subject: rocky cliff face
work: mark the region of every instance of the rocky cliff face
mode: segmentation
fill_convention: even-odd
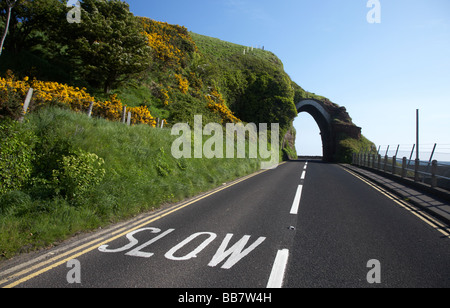
[[[293,126],[291,126],[286,133],[283,138],[282,148],[283,150],[284,159],[296,159],[297,155],[295,143],[296,139],[296,132]]]
[[[344,134],[348,137],[355,139],[361,139],[361,128],[354,124],[352,119],[347,111],[345,107],[340,106],[334,103],[327,99],[322,99],[321,102],[324,107],[328,112],[331,116],[332,120],[333,131],[338,139],[340,135]]]

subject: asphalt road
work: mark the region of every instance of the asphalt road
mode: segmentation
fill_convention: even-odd
[[[96,236],[57,257],[48,257],[20,269],[24,272],[10,279],[0,279],[0,287],[125,287],[180,288],[355,287],[450,287],[450,241],[449,234],[415,215],[409,210],[348,172],[342,166],[313,161],[290,161],[275,169],[263,172],[188,202],[169,208],[129,225],[125,224],[96,240]],[[76,258],[76,263],[67,262]]]

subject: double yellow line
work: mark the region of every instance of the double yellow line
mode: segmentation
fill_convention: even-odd
[[[344,167],[342,167],[344,170],[373,188],[381,193],[409,212],[411,213],[429,225],[433,228],[441,233],[446,237],[450,237],[450,229],[440,222],[431,216],[427,214],[423,211],[404,201],[394,195],[378,185],[366,179],[352,171]]]
[[[94,239],[73,249],[38,263],[18,272],[14,273],[0,281],[0,288],[13,288],[46,272],[81,256],[101,246],[109,243],[131,232],[141,228],[162,218],[180,210],[208,197],[244,181],[270,170],[261,170],[257,172],[234,181],[230,183],[199,196],[176,205],[147,217],[138,220],[130,225],[129,224],[112,232],[108,232],[108,236],[97,237]]]

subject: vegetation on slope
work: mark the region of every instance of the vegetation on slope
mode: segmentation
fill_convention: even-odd
[[[171,154],[171,146],[176,137],[171,135],[169,130],[153,128],[147,125],[128,126],[103,119],[93,119],[81,114],[58,108],[46,108],[28,115],[23,124],[10,120],[1,121],[0,140],[2,146],[0,150],[0,257],[10,257],[17,253],[50,245],[78,232],[97,228],[146,211],[159,208],[162,204],[176,202],[221,185],[238,177],[246,175],[259,169],[260,159],[175,159]]]
[[[155,129],[156,118],[165,119],[167,128],[179,122],[193,125],[194,115],[202,115],[204,124],[211,122],[224,124],[240,122],[279,123],[281,128],[280,139],[284,159],[297,157],[292,139],[295,134],[292,122],[296,115],[295,102],[303,98],[325,99],[302,89],[285,73],[281,61],[271,52],[247,47],[188,32],[187,28],[135,16],[130,13],[126,3],[118,0],[84,0],[82,4],[82,24],[69,24],[66,20],[67,9],[65,0],[24,0],[14,7],[4,52],[0,60],[0,118],[0,258],[51,244],[83,230],[92,229],[201,192],[258,169],[260,159],[174,159],[169,153],[173,138],[168,130]],[[17,122],[26,93],[31,86],[35,91],[24,123]],[[129,127],[118,123],[123,105],[133,112],[133,126]],[[4,0],[0,4],[0,30],[5,27],[6,5]],[[87,111],[90,101],[94,102],[93,119],[74,111]]]

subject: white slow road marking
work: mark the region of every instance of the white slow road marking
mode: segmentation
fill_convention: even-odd
[[[302,195],[303,185],[299,185],[294,199],[290,213],[290,214],[295,215],[299,214],[298,213],[301,197]]]
[[[267,288],[282,288],[286,269],[287,264],[289,255],[289,251],[288,249],[284,249],[278,251],[271,273],[267,286]]]

